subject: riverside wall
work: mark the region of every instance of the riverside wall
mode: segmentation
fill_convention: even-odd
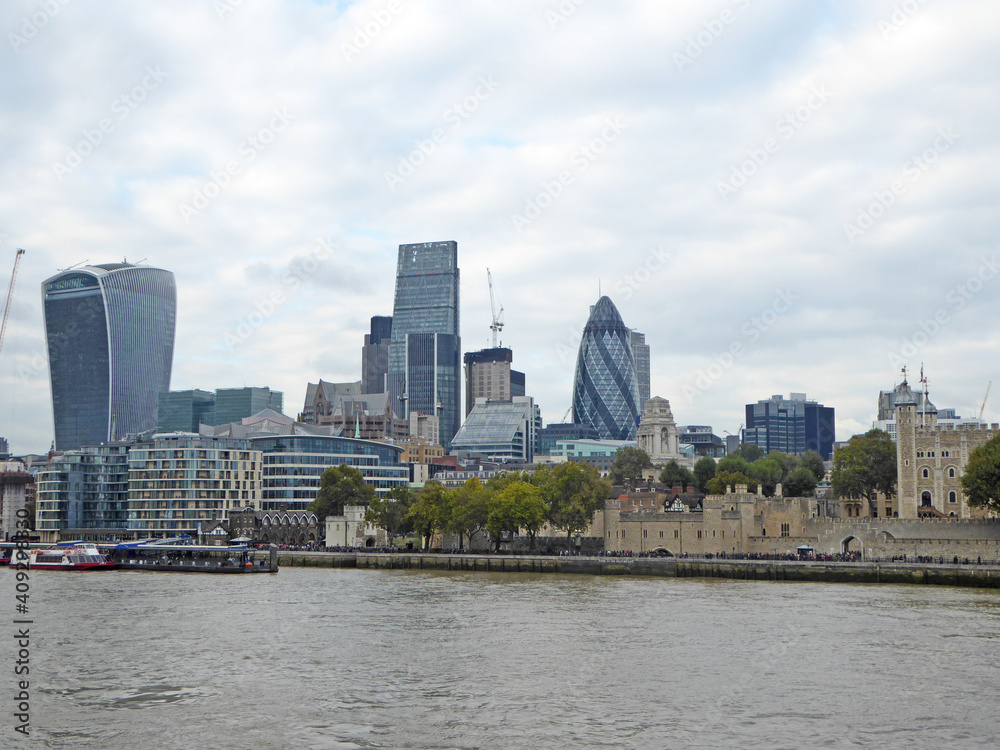
[[[691,578],[724,578],[741,580],[911,584],[940,585],[1000,589],[1000,567],[984,565],[856,562],[782,561],[657,558],[544,556],[399,553],[340,553],[281,551],[278,555],[279,566],[510,573],[544,573]]]

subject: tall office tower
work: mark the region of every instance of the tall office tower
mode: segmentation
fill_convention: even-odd
[[[362,394],[382,393],[387,391],[389,347],[391,339],[392,321],[392,316],[372,316],[370,323],[370,333],[365,335],[362,353]]]
[[[798,455],[810,450],[816,451],[826,460],[831,460],[835,435],[835,417],[834,408],[821,405],[814,401],[807,401],[805,393],[791,393],[787,400],[781,395],[774,395],[769,399],[746,405],[746,427],[743,433],[743,442],[757,445],[767,453],[777,451]]]
[[[630,330],[630,341],[635,361],[638,389],[638,401],[637,406],[640,414],[642,414],[646,402],[650,397],[650,348],[645,342],[645,335],[634,330]]]
[[[213,424],[218,425],[239,422],[244,418],[252,416],[265,409],[271,409],[281,414],[283,406],[283,392],[273,391],[268,387],[244,387],[242,388],[220,389],[215,390],[215,410]]]
[[[461,356],[459,326],[459,270],[457,264],[457,242],[447,241],[399,246],[389,363],[389,388],[397,416],[406,417],[413,411],[439,416],[441,443],[448,449],[461,421]]]
[[[637,421],[640,414],[638,407],[638,387],[630,331],[624,324],[616,307],[607,296],[602,296],[592,308],[583,333],[575,372],[573,396],[573,423],[589,424],[596,429],[602,439],[621,440],[635,440]]]
[[[511,369],[512,349],[500,347],[465,353],[464,358],[466,373],[466,417],[471,412],[477,398],[483,398],[495,401],[508,401],[515,397],[525,396],[525,374]]]
[[[171,391],[158,394],[156,429],[156,433],[183,432],[198,433],[200,424],[215,425],[215,397],[213,393],[198,389],[179,391]]]
[[[122,262],[87,266],[64,271],[42,282],[45,329],[49,356],[56,450],[71,450],[154,429],[156,422],[158,393],[169,390],[175,332],[176,296],[174,277],[170,271]]]

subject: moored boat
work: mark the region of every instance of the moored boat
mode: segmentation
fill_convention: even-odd
[[[25,566],[32,570],[73,570],[82,571],[89,570],[114,569],[118,563],[109,559],[92,544],[72,544],[74,545],[42,548],[31,548],[24,552],[15,552],[9,564],[12,568]]]

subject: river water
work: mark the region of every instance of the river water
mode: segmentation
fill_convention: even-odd
[[[31,581],[31,739],[25,743],[12,731],[13,647],[3,647],[3,745],[76,749],[197,748],[294,748],[304,750],[375,748],[993,748],[1000,746],[1000,593],[968,589],[540,575],[283,568],[277,575],[220,576],[131,572],[70,573],[34,572]],[[12,575],[0,571],[4,608],[14,613]]]

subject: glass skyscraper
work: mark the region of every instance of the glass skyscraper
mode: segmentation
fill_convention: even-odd
[[[400,245],[399,249],[389,357],[389,387],[395,413],[403,418],[415,411],[439,417],[441,444],[448,447],[461,422],[461,349],[459,331],[459,270],[457,264],[457,242],[441,242]]]
[[[175,332],[176,292],[173,273],[165,270],[125,263],[113,263],[75,268],[53,276],[42,283],[44,318],[50,368],[56,450],[70,450],[95,445],[155,428],[158,393],[169,390]]]
[[[835,409],[806,399],[806,393],[791,393],[787,400],[780,394],[746,406],[746,426],[742,434],[742,442],[757,445],[767,453],[778,451],[798,455],[808,450],[817,451],[824,460],[831,460],[833,453],[833,444],[835,440]]]
[[[632,440],[636,438],[637,421],[640,414],[638,406],[638,386],[634,356],[631,347],[631,333],[624,324],[616,307],[607,296],[602,296],[593,307],[583,333],[575,373],[573,395],[573,422],[592,425],[602,439],[621,440]]]

